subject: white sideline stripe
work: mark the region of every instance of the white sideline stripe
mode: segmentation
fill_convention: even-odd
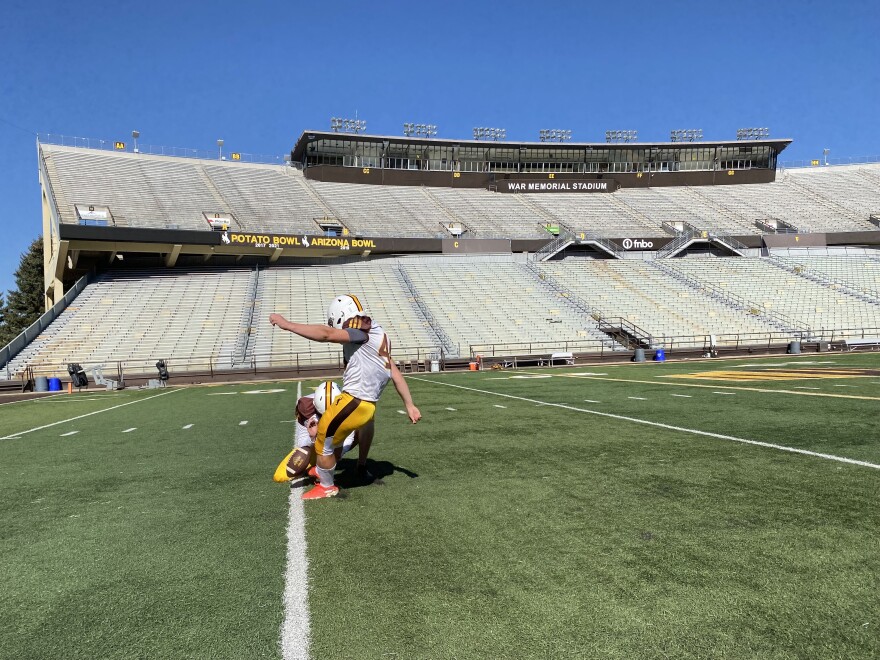
[[[137,430],[137,427],[133,427],[122,431],[122,433],[129,433],[134,431]]]
[[[643,397],[629,396],[628,399],[639,400],[643,401],[648,399]]]
[[[819,458],[876,469],[880,470],[880,464],[827,454],[766,442],[747,439],[682,427],[625,416],[585,409],[564,404],[544,402],[533,399],[507,394],[477,389],[419,377],[411,378],[433,384],[461,389],[484,394],[533,403],[541,403],[545,405],[605,417],[682,432],[736,442]]]
[[[308,587],[307,549],[305,531],[305,521],[302,500],[298,491],[291,491],[289,498],[289,511],[287,533],[287,564],[285,576],[284,603],[284,616],[281,628],[281,649],[283,660],[308,660],[310,641],[310,621],[307,597]]]
[[[65,437],[74,435],[80,432],[78,431],[72,431],[70,432],[64,433],[59,436],[61,437]]]
[[[733,392],[726,392],[718,391],[714,391],[711,393],[722,395],[735,395],[735,393]]]
[[[145,401],[179,391],[184,391],[181,389],[170,389],[165,392],[114,406],[74,417],[24,431],[21,431],[9,436],[0,437],[1,440],[13,439],[18,436],[41,430],[101,413],[106,412]]]
[[[674,394],[669,395],[673,397],[688,398],[692,398],[692,395]]]
[[[184,430],[186,430],[191,428],[195,425],[193,424],[189,424],[184,426],[181,428]]]

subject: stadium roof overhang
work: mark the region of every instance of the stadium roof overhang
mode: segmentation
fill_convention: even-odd
[[[772,146],[777,154],[784,150],[793,140],[786,138],[773,139],[683,142],[639,142],[613,143],[599,142],[595,143],[506,141],[457,140],[432,138],[417,138],[402,136],[365,135],[327,131],[304,131],[297,141],[291,152],[291,161],[302,162],[309,144],[330,140],[343,140],[355,143],[370,144],[382,144],[386,148],[390,146],[408,146],[414,149],[434,147],[468,147],[492,150],[544,149],[559,152],[585,150],[680,149],[746,146]]]

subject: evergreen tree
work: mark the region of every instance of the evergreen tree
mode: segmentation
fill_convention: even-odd
[[[4,340],[6,335],[5,316],[6,316],[5,311],[6,309],[3,292],[0,292],[0,349],[9,342]]]
[[[3,322],[0,326],[0,346],[5,345],[38,319],[44,311],[43,272],[43,240],[39,236],[30,246],[27,252],[21,256],[19,266],[15,273],[16,289],[9,291],[3,311]]]

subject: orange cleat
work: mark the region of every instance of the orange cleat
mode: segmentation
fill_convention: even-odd
[[[313,466],[308,470],[307,475],[311,478],[317,483],[319,481],[319,477],[317,471],[317,466]]]
[[[301,496],[302,500],[325,498],[334,497],[339,493],[339,489],[336,485],[327,487],[326,487],[319,484]]]

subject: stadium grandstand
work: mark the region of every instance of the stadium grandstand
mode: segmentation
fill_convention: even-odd
[[[341,292],[357,293],[374,316],[384,321],[403,369],[466,367],[478,362],[622,359],[653,348],[683,355],[713,354],[712,350],[791,350],[794,343],[819,350],[880,344],[880,164],[781,169],[778,157],[791,140],[777,139],[672,143],[529,143],[380,136],[304,131],[285,159],[253,159],[231,152],[225,159],[182,151],[167,156],[117,142],[41,137],[37,146],[42,195],[46,315],[0,352],[1,378],[31,384],[35,376],[63,373],[71,362],[132,379],[147,377],[161,358],[175,375],[245,377],[273,370],[336,369],[340,353],[273,330],[265,320],[272,311],[306,322],[323,322],[327,300]]]

